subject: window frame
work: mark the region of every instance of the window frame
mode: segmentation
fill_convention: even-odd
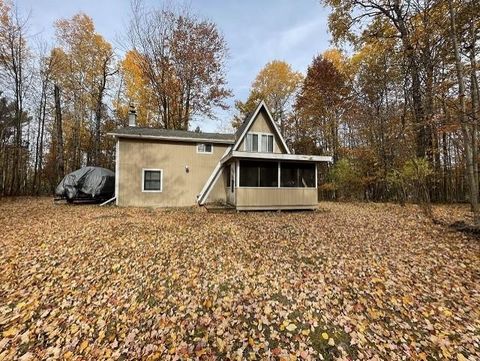
[[[151,193],[159,193],[163,192],[163,169],[151,168],[142,168],[142,181],[141,185],[142,189],[142,192]],[[158,190],[151,190],[145,189],[145,172],[147,171],[156,172],[160,172],[160,189]]]
[[[196,153],[199,154],[213,154],[213,144],[211,143],[197,143],[196,146]],[[204,145],[205,146],[210,145],[210,151],[199,151],[199,147],[200,145]]]
[[[273,153],[274,145],[274,138],[273,134],[266,133],[262,133],[260,136],[259,145],[260,145],[259,149],[261,149],[261,152],[264,153]],[[265,151],[264,152],[262,148],[263,146],[263,138],[266,137],[266,146],[267,150]],[[271,138],[271,142],[272,148],[271,152],[268,150],[270,142],[269,141]]]
[[[258,153],[259,138],[259,134],[254,132],[248,132],[245,137],[244,144],[244,151],[254,153]],[[248,150],[248,146],[247,146],[250,142],[249,143],[248,139],[250,135],[252,137],[252,141],[251,143],[253,149],[253,139],[255,135],[257,137],[256,148],[258,149],[254,150]]]
[[[256,153],[268,153],[266,154],[274,153],[275,149],[275,137],[273,133],[259,132],[248,132],[245,136],[244,140],[244,144],[243,148],[245,152]],[[257,135],[257,149],[256,151],[247,149],[247,139],[248,135]],[[262,151],[262,140],[263,136],[267,136],[267,149],[268,147],[268,137],[272,137],[272,150],[271,152],[267,151]]]

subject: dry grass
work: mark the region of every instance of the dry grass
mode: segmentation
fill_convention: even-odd
[[[53,205],[51,199],[24,199],[12,201],[0,198],[0,359],[36,359],[59,358],[84,360],[97,359],[296,359],[368,359],[375,355],[381,359],[480,359],[480,242],[466,235],[432,224],[413,206],[402,207],[382,204],[323,204],[320,212],[215,214],[202,212],[87,206]],[[436,207],[435,215],[449,221],[466,215],[467,208],[459,207]]]

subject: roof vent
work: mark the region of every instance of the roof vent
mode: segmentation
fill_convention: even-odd
[[[130,103],[129,109],[129,113],[128,117],[129,121],[129,127],[136,127],[136,121],[137,115],[135,107],[133,103]]]

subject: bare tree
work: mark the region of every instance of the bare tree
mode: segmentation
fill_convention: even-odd
[[[226,81],[224,71],[224,64],[227,53],[226,42],[214,23],[199,19],[184,9],[179,10],[165,7],[161,9],[147,10],[141,0],[132,1],[132,18],[127,37],[128,44],[139,56],[139,64],[147,86],[153,90],[160,124],[165,128],[187,129],[191,118],[195,115],[203,115],[212,116],[214,107],[226,108],[225,99],[230,96],[230,91],[226,87]]]
[[[56,172],[57,182],[65,175],[64,148],[63,135],[63,129],[62,114],[60,94],[60,90],[59,86],[55,82],[54,88],[55,110],[55,124],[56,152],[56,157],[55,168]]]
[[[93,165],[100,165],[101,132],[102,116],[103,103],[105,92],[107,86],[107,82],[109,78],[118,72],[118,69],[112,69],[112,64],[114,57],[113,51],[108,54],[106,54],[102,62],[101,67],[101,74],[98,78],[96,86],[96,91],[94,94],[95,98],[95,119],[94,140],[94,144]]]
[[[38,49],[38,59],[37,82],[39,91],[36,109],[36,114],[37,124],[35,144],[35,156],[31,192],[38,195],[41,191],[43,162],[44,160],[45,133],[47,113],[49,95],[51,91],[53,66],[54,66],[54,58],[48,54],[48,45],[44,42],[40,42]]]
[[[28,17],[24,18],[19,14],[18,9],[14,6],[10,7],[0,2],[0,11],[2,14],[0,22],[0,68],[2,72],[3,80],[10,91],[14,100],[15,108],[14,129],[13,156],[10,183],[8,193],[11,195],[16,195],[20,193],[21,186],[24,181],[24,174],[22,174],[22,160],[25,161],[25,148],[23,143],[22,131],[23,123],[28,120],[24,111],[24,99],[28,84],[28,80],[31,75],[27,70],[28,62],[31,55],[27,46],[26,39],[27,35]]]
[[[456,12],[454,6],[453,0],[448,0],[448,5],[450,20],[450,34],[452,41],[455,60],[456,73],[458,85],[458,99],[460,106],[458,114],[461,128],[465,153],[470,193],[470,201],[473,214],[473,220],[475,225],[480,225],[480,210],[478,202],[478,190],[479,192],[478,180],[475,173],[475,163],[478,159],[474,159],[474,153],[473,149],[477,143],[476,139],[477,135],[467,118],[467,108],[465,99],[466,95],[465,90],[464,69],[460,53],[460,47],[458,37],[457,29]]]

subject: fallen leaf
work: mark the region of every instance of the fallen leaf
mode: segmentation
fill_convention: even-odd
[[[286,329],[291,332],[295,330],[298,327],[295,324],[291,323],[287,326],[286,325]]]
[[[4,337],[12,337],[16,335],[19,331],[16,327],[13,326],[8,329],[2,332],[3,336]]]

